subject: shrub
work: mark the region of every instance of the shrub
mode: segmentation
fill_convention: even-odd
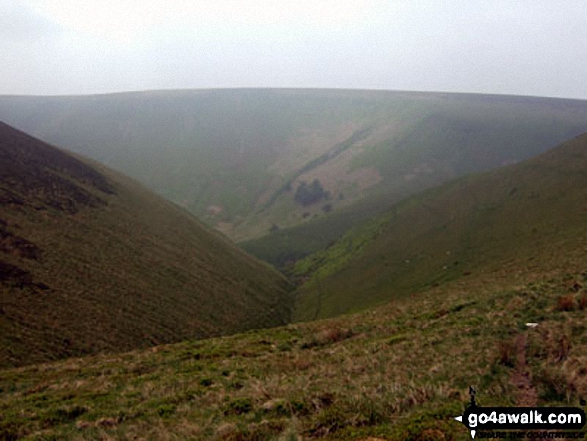
[[[316,347],[320,347],[335,343],[351,337],[354,335],[352,330],[344,330],[338,327],[332,327],[328,328],[325,328],[316,333],[310,341],[301,344],[301,349],[310,349]]]
[[[176,409],[174,405],[170,404],[161,404],[157,409],[157,413],[160,417],[165,418],[170,416],[174,413]]]
[[[213,382],[212,379],[208,378],[202,378],[200,381],[200,385],[201,385],[205,387],[211,386]]]
[[[329,192],[325,191],[322,187],[318,179],[316,179],[308,186],[306,182],[302,182],[298,187],[294,196],[294,200],[299,203],[305,206],[311,205],[324,199],[327,200],[330,198]]]
[[[250,412],[252,409],[252,402],[251,398],[245,397],[240,397],[234,399],[228,403],[227,407],[224,413],[228,415],[229,414],[236,414],[238,415]]]

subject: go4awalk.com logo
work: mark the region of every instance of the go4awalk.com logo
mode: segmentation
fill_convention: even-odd
[[[584,410],[576,407],[487,407],[477,406],[475,399],[475,390],[471,387],[471,403],[462,416],[454,417],[470,430],[472,438],[543,439],[580,439],[585,438],[585,432],[578,432],[586,425],[586,415]]]

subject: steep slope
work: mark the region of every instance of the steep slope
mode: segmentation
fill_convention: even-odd
[[[284,324],[289,318],[287,284],[281,276],[264,264],[248,256],[217,233],[210,230],[185,211],[132,181],[97,164],[75,157],[0,122],[0,348],[0,365],[15,365],[101,351],[124,350],[183,339],[230,333],[251,328]]]
[[[525,268],[529,262],[537,268],[558,268],[561,255],[574,253],[586,244],[587,236],[587,135],[582,135],[536,158],[494,171],[465,177],[407,199],[396,205],[383,216],[376,218],[347,234],[332,246],[297,263],[295,273],[304,283],[298,290],[297,318],[305,319],[330,316],[361,309],[445,283],[451,280],[499,270],[505,263],[518,262]]]
[[[72,97],[0,97],[0,117],[15,126],[55,144],[96,159],[137,179],[165,197],[186,208],[237,242],[265,236],[268,232],[309,224],[309,236],[316,235],[312,220],[331,217],[340,225],[354,224],[359,208],[342,211],[358,201],[370,200],[368,211],[372,212],[424,189],[464,174],[484,170],[531,157],[587,130],[587,102],[544,98],[376,91],[243,89],[239,90],[205,90],[167,91]],[[291,249],[279,250],[281,244],[270,235],[265,239],[272,250],[287,256]],[[338,238],[340,232],[334,228],[327,238],[328,242]],[[316,180],[319,186],[304,195],[300,188],[311,188]],[[298,245],[300,235],[293,234]]]

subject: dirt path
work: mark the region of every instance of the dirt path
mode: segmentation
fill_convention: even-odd
[[[526,362],[527,333],[522,333],[517,336],[515,341],[516,355],[516,362],[514,370],[511,377],[511,382],[517,388],[516,405],[522,407],[532,407],[537,405],[537,390],[532,386],[531,377]]]

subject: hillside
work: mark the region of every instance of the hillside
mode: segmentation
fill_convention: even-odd
[[[351,231],[327,249],[316,253],[297,263],[293,272],[303,283],[298,289],[297,319],[306,319],[332,316],[386,302],[444,284],[452,280],[471,277],[478,273],[498,272],[503,265],[516,262],[523,268],[530,266],[563,269],[559,261],[561,255],[583,249],[587,239],[586,209],[587,189],[587,133],[530,160],[493,171],[461,178],[398,203],[384,214]]]
[[[127,178],[100,165],[71,155],[0,122],[0,366],[18,365],[104,351],[122,351],[185,339],[230,333],[253,328],[283,324],[291,318],[287,284],[281,275],[244,253],[219,234],[204,226],[188,213]]]
[[[0,370],[0,438],[13,439],[167,439],[224,440],[297,439],[372,441],[397,440],[470,440],[470,433],[452,418],[462,413],[469,400],[468,386],[476,387],[478,404],[489,406],[580,406],[587,393],[587,337],[587,233],[585,222],[587,135],[582,135],[536,158],[498,170],[461,178],[396,204],[390,212],[348,232],[339,243],[297,264],[298,276],[308,278],[297,314],[324,316],[388,302],[370,310],[332,318],[204,340],[193,340],[125,353],[105,354]],[[322,289],[319,310],[312,295],[312,283]],[[100,197],[108,202],[121,191],[110,183],[116,195]],[[535,329],[525,326],[528,322],[539,323]]]
[[[587,393],[586,355],[587,351],[587,271],[575,271],[586,266],[584,241],[581,252],[555,255],[564,271],[545,271],[545,267],[505,265],[498,272],[447,283],[430,291],[360,314],[213,339],[160,346],[147,351],[69,359],[61,362],[0,371],[0,438],[79,440],[112,439],[175,439],[244,441],[261,440],[335,440],[374,441],[397,440],[471,440],[469,432],[452,418],[461,414],[469,400],[468,388],[472,384],[477,390],[477,402],[484,406],[578,406]],[[528,381],[522,389],[516,379],[521,375]],[[527,329],[526,322],[538,322],[536,329]]]
[[[134,178],[193,213],[237,242],[261,238],[262,244],[246,243],[248,251],[267,250],[257,255],[275,262],[310,253],[333,241],[363,218],[360,212],[378,213],[405,197],[464,174],[490,169],[537,155],[567,139],[587,131],[587,101],[524,97],[405,92],[340,90],[236,89],[210,90],[157,91],[91,96],[48,97],[0,96],[0,119],[47,141],[98,160]],[[320,244],[304,243],[305,237],[322,237]],[[288,229],[303,226],[304,234]],[[331,223],[337,228],[322,228]]]

